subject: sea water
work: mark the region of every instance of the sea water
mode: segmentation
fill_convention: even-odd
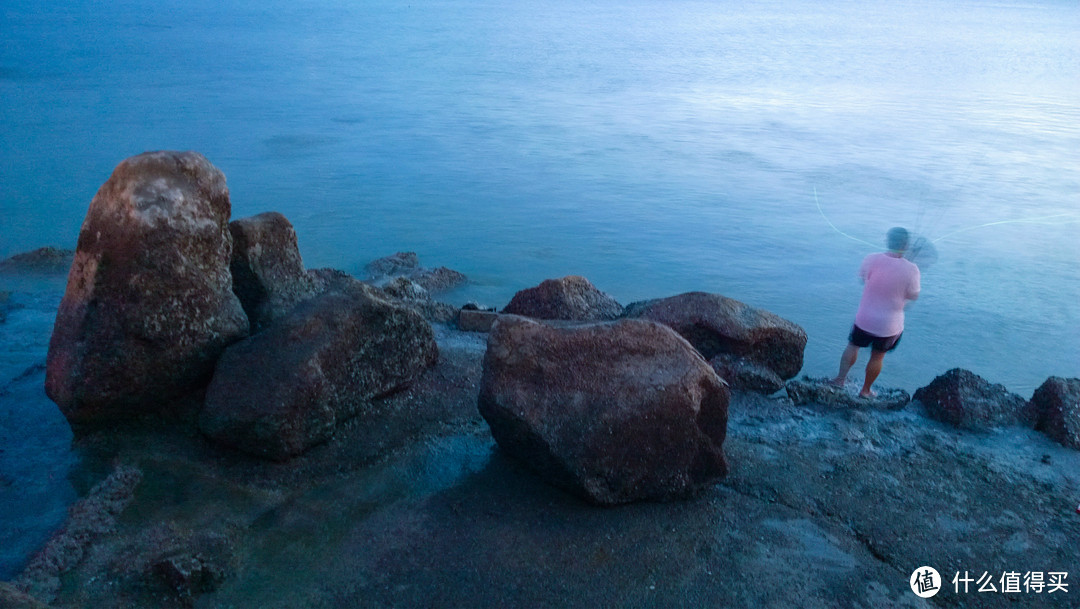
[[[923,269],[923,295],[909,310],[904,342],[887,359],[880,383],[913,390],[954,366],[967,368],[1026,397],[1049,375],[1080,376],[1080,58],[1080,5],[1070,0],[822,0],[818,1],[572,0],[494,1],[480,0],[119,0],[115,2],[3,0],[0,20],[0,257],[46,245],[73,248],[88,202],[119,160],[150,149],[198,149],[227,174],[235,218],[276,209],[294,222],[308,267],[332,266],[362,275],[365,262],[400,250],[416,250],[424,264],[463,270],[472,282],[447,298],[503,306],[516,291],[549,278],[579,273],[624,303],[696,290],[721,293],[797,321],[808,333],[805,374],[834,374],[859,298],[856,268],[896,224],[934,240],[939,260]],[[14,299],[31,303],[8,318],[3,406],[12,431],[22,415],[49,406],[43,394],[9,380],[44,357],[52,295],[23,294],[16,285]],[[39,473],[66,468],[66,449],[24,435],[54,435],[55,418],[6,437],[6,496],[26,498],[22,449],[41,441]],[[4,576],[39,542],[49,524],[9,522]],[[44,490],[43,508],[25,505],[17,513],[56,513],[72,490]]]

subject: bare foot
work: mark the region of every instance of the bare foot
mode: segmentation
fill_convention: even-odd
[[[877,397],[877,393],[872,390],[871,390],[867,392],[861,392],[859,393],[859,397],[863,398],[870,399]]]
[[[829,379],[828,384],[835,387],[842,387],[846,384],[846,379],[834,378],[830,380]]]

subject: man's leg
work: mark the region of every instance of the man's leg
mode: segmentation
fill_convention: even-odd
[[[843,386],[846,381],[847,374],[855,363],[858,355],[859,347],[850,342],[842,355],[838,375],[830,382],[834,385],[839,386]]]
[[[864,384],[859,396],[866,397],[871,397],[873,394],[871,390],[871,386],[881,372],[884,357],[886,353],[885,351],[872,350],[869,360],[867,364]]]

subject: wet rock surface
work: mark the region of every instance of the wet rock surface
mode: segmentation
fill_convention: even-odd
[[[168,607],[176,599],[141,570],[154,557],[198,555],[188,536],[203,530],[229,539],[217,564],[236,565],[212,590],[192,593],[195,606],[289,608],[456,606],[664,607],[679,606],[850,608],[912,607],[1071,608],[1075,606],[1076,539],[1080,538],[1080,454],[1030,429],[1006,426],[975,434],[929,419],[918,403],[899,410],[808,408],[746,392],[733,392],[724,448],[731,471],[696,499],[597,508],[548,484],[497,448],[477,410],[485,337],[435,326],[441,358],[407,390],[374,402],[372,412],[345,423],[331,439],[282,465],[222,450],[165,425],[119,436],[97,432],[75,439],[89,476],[117,460],[139,463],[143,479],[111,533],[95,538],[60,582],[52,607]],[[1070,593],[956,594],[950,582],[955,571],[999,576],[1005,571],[1069,571]],[[935,599],[920,600],[907,587],[911,572],[925,564],[939,569],[947,583]]]
[[[199,419],[199,430],[216,441],[262,457],[281,460],[294,456],[330,437],[339,423],[359,414],[373,399],[407,387],[439,356],[430,325],[414,312],[384,300],[374,288],[358,283],[346,289],[329,291],[300,304],[286,317],[253,336],[228,348],[217,364]]]
[[[547,279],[537,286],[517,292],[501,313],[518,315],[545,320],[600,321],[617,319],[623,312],[623,307],[611,297],[598,289],[584,277],[576,276],[569,276],[557,279]]]
[[[770,370],[783,381],[794,377],[802,367],[807,335],[801,327],[772,313],[720,295],[701,292],[690,292],[666,298],[638,302],[627,305],[625,317],[652,320],[669,326],[689,341],[707,359],[711,360],[719,355],[748,360]]]
[[[910,394],[903,389],[875,387],[876,395],[871,397],[860,397],[861,384],[850,382],[844,386],[838,387],[831,384],[831,379],[827,377],[813,378],[805,376],[801,379],[788,381],[785,387],[788,396],[794,404],[801,405],[807,404],[832,408],[866,408],[884,410],[898,410],[904,408],[911,400]]]
[[[664,325],[636,320],[557,327],[510,315],[500,317],[490,333],[478,406],[499,446],[550,482],[599,504],[679,498],[699,491],[727,473],[722,447],[726,431],[729,390],[687,342]]]
[[[940,421],[965,429],[988,429],[999,425],[1029,424],[1033,422],[1033,415],[1025,399],[1009,392],[1003,385],[993,384],[968,370],[954,368],[939,376],[926,386],[917,390],[913,397],[924,405],[929,416]]]
[[[230,203],[224,175],[199,153],[157,152],[131,157],[120,164],[94,197],[83,224],[66,291],[57,314],[48,355],[46,391],[72,423],[98,422],[129,417],[162,407],[168,401],[204,387],[222,350],[248,333],[248,320],[233,290],[229,265],[233,245],[228,229]]]

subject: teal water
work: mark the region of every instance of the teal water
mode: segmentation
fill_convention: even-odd
[[[1049,375],[1080,376],[1080,239],[1080,4],[1059,0],[851,1],[536,0],[531,2],[339,0],[186,0],[48,3],[4,0],[0,19],[0,257],[45,245],[73,247],[87,204],[120,159],[151,149],[199,150],[228,175],[235,217],[277,209],[295,224],[307,266],[332,266],[359,273],[367,261],[400,250],[415,250],[425,264],[463,270],[473,282],[450,298],[502,306],[519,289],[565,274],[582,274],[624,303],[691,290],[717,291],[801,323],[809,334],[804,373],[833,374],[860,294],[854,270],[891,225],[905,225],[936,241],[940,259],[923,273],[924,296],[910,309],[904,343],[887,359],[880,383],[915,390],[951,367],[965,367],[1026,397]],[[47,320],[36,337],[9,339],[12,354],[47,341]],[[5,383],[38,356],[12,363]]]
[[[228,175],[236,217],[278,209],[295,223],[307,264],[359,271],[369,259],[410,248],[427,264],[451,266],[473,277],[473,286],[454,297],[503,305],[515,291],[549,277],[581,273],[623,302],[697,289],[722,293],[792,318],[810,332],[806,373],[831,373],[859,295],[853,272],[870,247],[837,232],[874,244],[896,223],[936,239],[980,224],[1037,218],[961,232],[937,243],[941,260],[924,274],[924,298],[911,309],[905,345],[888,362],[882,382],[914,389],[950,367],[963,366],[1026,395],[1049,375],[1080,374],[1078,239],[1080,197],[1080,5],[1058,1],[723,2],[610,0],[509,3],[462,0],[239,2],[235,0],[48,4],[10,0],[2,8],[0,167],[0,256],[46,244],[72,246],[88,202],[119,160],[148,149],[199,149]]]

